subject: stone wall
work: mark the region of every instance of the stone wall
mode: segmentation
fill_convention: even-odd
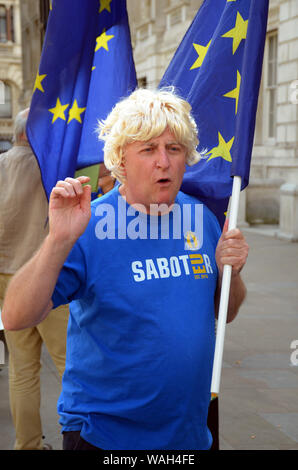
[[[7,26],[7,36],[6,40],[0,42],[0,81],[9,86],[11,95],[11,116],[4,117],[0,117],[0,142],[7,142],[11,141],[13,133],[13,124],[14,118],[21,108],[20,99],[23,85],[22,76],[22,53],[21,40],[20,17],[19,0],[1,0],[1,6],[5,7],[7,12],[12,11],[12,17],[9,18]],[[12,20],[12,25],[9,24]]]
[[[251,219],[253,206],[254,216],[264,223],[274,221],[278,224],[284,220],[283,211],[288,211],[285,201],[291,202],[288,194],[281,205],[281,186],[289,183],[294,185],[298,183],[298,74],[298,0],[275,0],[270,2],[270,10],[268,22],[268,37],[265,52],[262,86],[260,95],[256,135],[256,143],[253,149],[250,184],[247,191],[248,197],[247,216]],[[277,71],[276,94],[276,131],[274,137],[270,137],[266,131],[268,127],[268,113],[266,91],[266,84],[268,69],[268,41],[271,34],[277,34]],[[278,217],[276,217],[277,210],[278,203]],[[285,227],[281,231],[285,234]],[[293,217],[296,212],[292,211]]]
[[[250,183],[242,199],[241,222],[277,224],[283,219],[282,211],[286,210],[285,205],[290,199],[288,193],[281,206],[281,196],[280,187],[284,184],[298,184],[298,51],[298,0],[270,0],[267,32],[268,32],[265,50],[263,73],[260,91],[255,137],[251,166]],[[128,0],[128,7],[137,73],[139,79],[149,87],[156,87],[202,1],[196,0]],[[276,67],[276,74],[271,70]],[[275,59],[271,54],[276,54]],[[275,49],[271,47],[275,43]],[[294,217],[295,211],[291,211]]]

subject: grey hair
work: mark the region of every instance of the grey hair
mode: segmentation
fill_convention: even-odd
[[[25,109],[20,111],[17,115],[15,119],[14,125],[14,129],[13,142],[16,143],[20,141],[20,136],[26,132],[26,125],[29,111],[29,107]]]

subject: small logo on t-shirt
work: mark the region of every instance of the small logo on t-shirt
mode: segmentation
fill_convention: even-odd
[[[187,231],[184,235],[185,241],[185,250],[190,250],[194,251],[199,249],[202,245],[202,243],[199,244],[199,242],[198,237],[196,233],[191,231]]]

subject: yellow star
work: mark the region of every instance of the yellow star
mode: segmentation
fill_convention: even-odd
[[[237,113],[238,105],[240,88],[241,82],[241,76],[239,71],[237,69],[237,83],[236,88],[235,88],[229,92],[223,95],[224,96],[226,97],[235,99],[235,116]]]
[[[244,21],[240,13],[238,11],[236,20],[235,27],[230,30],[224,34],[223,33],[222,37],[233,38],[233,54],[235,53],[240,44],[242,40],[246,38],[247,32],[248,20]]]
[[[53,114],[52,124],[59,118],[66,120],[66,118],[64,112],[67,108],[70,105],[68,104],[62,105],[58,96],[56,103],[56,106],[48,110]]]
[[[238,0],[227,0],[227,2],[236,1]]]
[[[111,13],[111,9],[110,5],[112,0],[100,0],[100,6],[99,13],[100,13],[104,10],[106,10]]]
[[[46,74],[42,75],[38,75],[40,74],[38,72],[35,80],[35,82],[33,92],[33,94],[36,89],[37,89],[43,92],[44,92],[44,91],[43,87],[41,83],[47,75]]]
[[[230,152],[232,145],[233,145],[234,137],[231,138],[229,142],[225,142],[225,141],[219,131],[218,134],[218,138],[219,144],[208,152],[206,155],[211,154],[211,155],[207,161],[208,161],[214,158],[220,157],[227,161],[231,162],[232,160]]]
[[[86,107],[82,108],[79,108],[77,102],[77,100],[75,99],[72,107],[70,108],[69,113],[68,124],[71,120],[75,119],[80,123],[82,123],[81,116],[81,114],[85,111]]]
[[[190,70],[195,69],[201,67],[206,55],[208,50],[211,43],[211,39],[208,44],[205,46],[193,43],[193,45],[195,49],[199,56],[190,69]]]
[[[103,32],[100,36],[99,35],[96,39],[96,43],[95,52],[101,48],[102,46],[105,50],[109,51],[108,46],[108,41],[112,39],[115,36],[113,35],[106,35],[106,33],[104,29]]]
[[[51,11],[53,7],[52,4],[52,0],[50,0],[50,9]]]

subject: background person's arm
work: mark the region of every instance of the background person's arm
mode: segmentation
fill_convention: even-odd
[[[76,179],[68,178],[64,181],[58,182],[51,194],[49,206],[49,222],[50,226],[49,233],[39,250],[13,277],[7,289],[2,312],[2,319],[5,330],[16,330],[26,328],[37,324],[44,319],[53,306],[51,298],[61,269],[67,257],[75,242],[84,231],[90,219],[90,212],[91,189],[89,185],[83,187],[82,184],[90,180],[86,177],[80,177]]]

